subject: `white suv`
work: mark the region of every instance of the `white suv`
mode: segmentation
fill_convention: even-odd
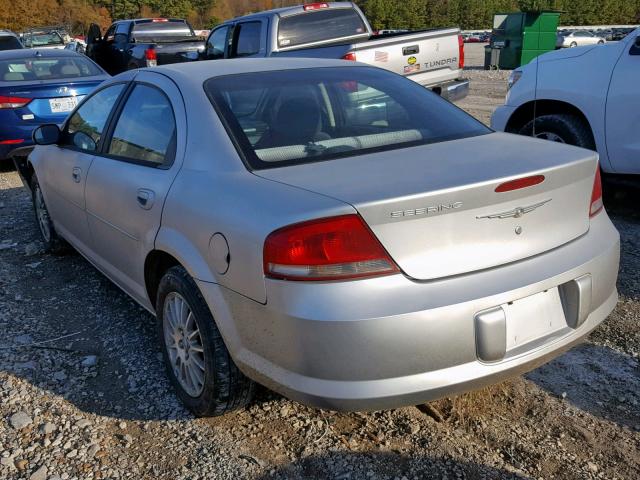
[[[640,28],[621,41],[599,46],[582,47],[560,50],[542,55],[527,65],[513,71],[509,81],[510,88],[505,103],[494,112],[492,119],[492,129],[522,134],[597,150],[600,155],[601,168],[605,173],[640,174],[640,143],[638,139],[638,127],[640,118]]]

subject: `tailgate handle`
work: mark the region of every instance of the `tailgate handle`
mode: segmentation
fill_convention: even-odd
[[[415,55],[419,53],[419,47],[418,45],[414,45],[414,46],[403,47],[403,55]]]

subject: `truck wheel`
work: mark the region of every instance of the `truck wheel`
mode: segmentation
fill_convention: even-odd
[[[245,406],[252,399],[255,384],[240,371],[231,358],[209,309],[196,284],[183,267],[176,266],[169,269],[161,280],[157,295],[156,310],[159,339],[168,375],[180,399],[197,416],[218,416],[235,409]]]
[[[581,119],[573,115],[567,114],[551,114],[540,116],[524,125],[519,132],[522,135],[530,136],[560,143],[564,143],[590,149],[595,151],[595,144],[589,126]],[[535,126],[535,135],[534,132],[534,124]]]
[[[31,186],[32,198],[36,219],[44,246],[46,252],[55,253],[63,253],[69,250],[69,244],[57,234],[45,203],[43,194],[37,178],[34,172],[31,181]]]

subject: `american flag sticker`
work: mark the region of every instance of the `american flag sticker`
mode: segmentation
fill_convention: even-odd
[[[388,62],[389,56],[390,55],[386,52],[380,51],[375,51],[374,57],[374,61],[377,62]]]

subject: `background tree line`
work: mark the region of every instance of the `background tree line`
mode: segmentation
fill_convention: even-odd
[[[640,0],[402,0],[355,0],[364,10],[375,29],[390,28],[402,28],[415,29],[432,27],[459,26],[464,29],[491,28],[493,13],[520,10],[550,9],[563,11],[560,22],[565,25],[630,24],[640,23]],[[226,19],[251,12],[303,3],[305,0],[0,0],[0,27],[20,31],[29,27],[56,24],[68,25],[76,34],[84,32],[90,23],[97,23],[105,28],[115,19],[154,16],[162,16],[186,18],[197,28],[208,28]]]

